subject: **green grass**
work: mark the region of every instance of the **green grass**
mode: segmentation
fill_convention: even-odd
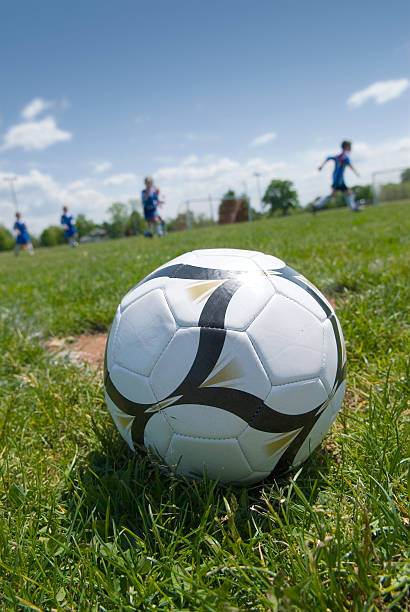
[[[408,603],[408,507],[410,488],[408,456],[408,342],[405,334],[409,300],[409,207],[403,203],[369,208],[356,216],[345,210],[180,233],[149,241],[139,238],[83,246],[75,251],[66,247],[38,250],[33,258],[2,254],[0,265],[0,610],[315,610],[402,610]],[[187,482],[159,472],[141,451],[133,455],[119,437],[105,407],[101,379],[92,369],[49,355],[43,342],[52,335],[63,336],[108,329],[120,297],[154,268],[188,249],[222,247],[257,249],[278,256],[305,275],[335,301],[345,336],[348,354],[348,390],[344,406],[325,443],[296,474],[249,489],[222,487],[210,482]]]

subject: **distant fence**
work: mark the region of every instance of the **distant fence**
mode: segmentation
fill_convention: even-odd
[[[407,169],[404,167],[399,168],[395,168],[378,171],[372,173],[372,181],[373,203],[384,202],[405,199],[410,199],[410,181],[403,181],[402,178],[403,172]]]

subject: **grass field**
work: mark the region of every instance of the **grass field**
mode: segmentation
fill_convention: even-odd
[[[405,334],[409,301],[409,204],[401,203],[366,209],[357,216],[344,209],[320,213],[173,234],[152,241],[137,238],[87,245],[73,251],[66,247],[38,250],[33,258],[3,254],[0,258],[0,454],[0,610],[310,610],[402,610],[408,605],[409,456],[408,399],[408,341]],[[249,489],[220,487],[211,482],[187,482],[159,472],[142,453],[132,454],[118,435],[105,407],[101,376],[92,369],[49,354],[44,343],[48,338],[108,330],[118,302],[127,290],[157,266],[187,250],[211,247],[249,248],[277,255],[311,280],[334,302],[344,331],[348,355],[348,390],[343,408],[325,443],[296,474]]]

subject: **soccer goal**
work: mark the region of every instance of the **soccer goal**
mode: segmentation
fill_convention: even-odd
[[[372,180],[373,202],[375,204],[383,202],[387,202],[407,199],[410,200],[410,168],[400,167],[402,168],[395,168],[378,171],[372,173]]]

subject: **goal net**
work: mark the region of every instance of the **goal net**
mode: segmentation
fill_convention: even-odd
[[[396,168],[373,172],[372,177],[373,203],[379,203],[410,199],[410,168]]]

